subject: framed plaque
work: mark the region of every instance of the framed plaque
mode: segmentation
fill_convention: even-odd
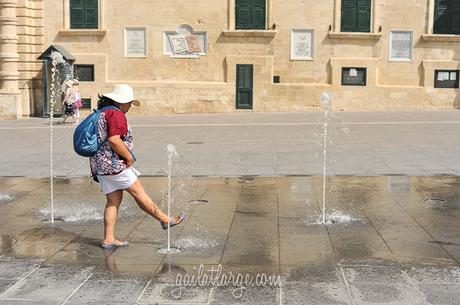
[[[163,39],[163,50],[165,55],[169,55],[172,57],[185,57],[196,58],[207,54],[207,32],[197,32],[182,34],[184,33],[170,32],[164,32]]]
[[[293,29],[291,32],[290,60],[313,60],[314,54],[314,30],[310,29]]]
[[[459,75],[460,71],[458,70],[435,70],[435,75],[434,88],[459,88]]]
[[[412,61],[413,43],[413,31],[403,30],[393,30],[390,32],[389,55],[389,61]]]
[[[342,86],[366,86],[367,80],[367,68],[363,67],[342,67]]]
[[[146,28],[138,27],[128,27],[124,29],[124,53],[125,57],[146,57]]]

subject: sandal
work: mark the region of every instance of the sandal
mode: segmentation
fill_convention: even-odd
[[[182,211],[179,215],[179,220],[175,221],[177,220],[173,217],[170,217],[169,227],[171,228],[179,224],[181,224],[186,217],[186,214],[183,212]],[[160,221],[161,227],[162,225],[163,230],[167,230],[168,228],[168,223],[167,223]]]
[[[102,248],[107,250],[110,249],[114,249],[120,247],[125,247],[129,246],[129,242],[127,241],[123,241],[125,242],[121,242],[121,244],[115,242],[109,243],[103,242],[101,245]]]

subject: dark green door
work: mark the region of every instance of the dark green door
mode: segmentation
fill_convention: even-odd
[[[253,65],[244,64],[240,64],[236,66],[236,109],[252,109],[253,103]]]

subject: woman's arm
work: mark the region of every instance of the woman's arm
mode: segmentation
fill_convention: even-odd
[[[110,147],[120,156],[126,160],[126,164],[128,167],[134,164],[134,160],[131,153],[121,139],[120,135],[114,135],[116,136],[109,137],[108,140]]]

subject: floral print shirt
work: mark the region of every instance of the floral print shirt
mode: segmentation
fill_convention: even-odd
[[[114,109],[106,109],[101,112],[98,123],[98,142],[100,147],[96,155],[90,158],[90,165],[92,174],[101,176],[108,175],[115,175],[120,173],[127,168],[125,160],[114,151],[113,151],[108,142],[108,138],[116,135],[120,135],[122,140],[130,152],[133,148],[133,142],[132,131],[129,126],[125,115],[122,111]]]

